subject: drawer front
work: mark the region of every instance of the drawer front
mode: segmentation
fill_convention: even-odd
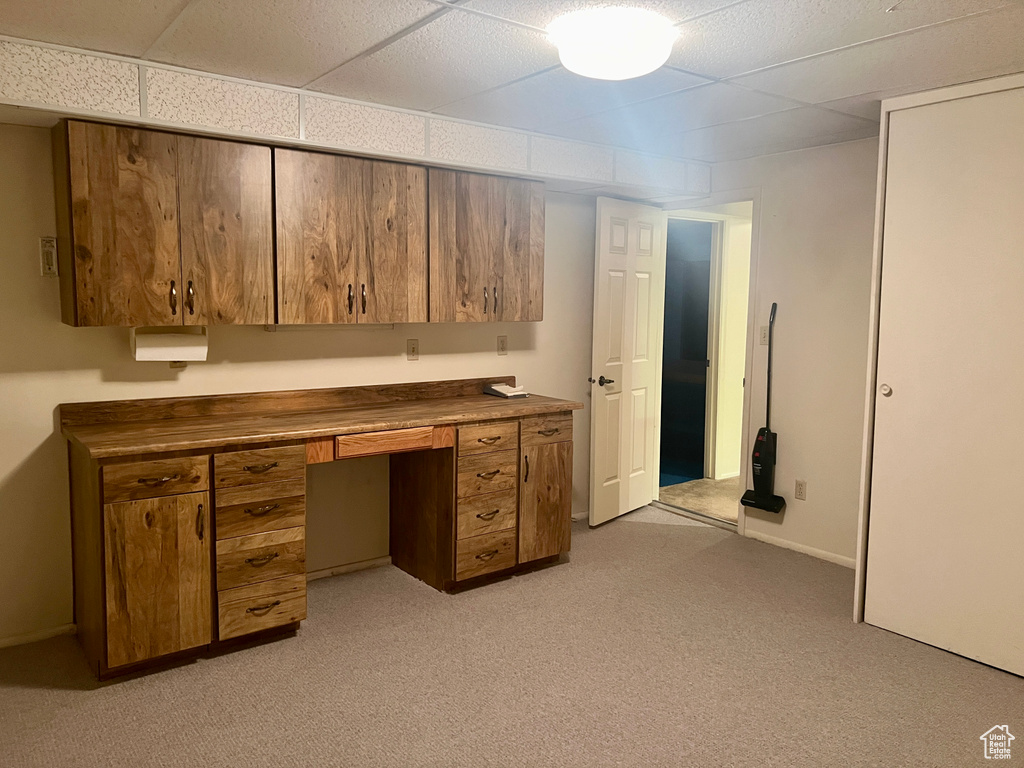
[[[219,639],[224,640],[300,621],[306,619],[306,579],[304,575],[298,575],[229,590],[218,594]]]
[[[335,459],[340,459],[429,449],[433,448],[433,426],[414,428],[344,435],[335,437]]]
[[[517,523],[517,494],[515,488],[505,491],[475,496],[458,501],[458,527],[457,532],[458,540],[503,530],[514,529]]]
[[[102,470],[104,502],[109,503],[203,491],[209,489],[209,456],[204,455],[122,464],[105,465]]]
[[[513,450],[471,456],[458,459],[458,494],[460,498],[515,488],[517,484],[518,452]]]
[[[216,493],[216,536],[218,540],[305,525],[305,480],[290,480],[281,482],[242,486],[222,489]]]
[[[305,553],[304,528],[298,527],[284,530],[220,540],[216,545],[217,590],[221,591],[293,575],[305,574]]]
[[[516,564],[516,532],[512,530],[482,535],[457,542],[456,580],[460,581],[478,576],[503,570],[512,567]]]
[[[215,488],[233,487],[259,483],[266,483],[305,478],[306,451],[304,445],[293,446],[218,454],[214,456]]]
[[[567,412],[537,416],[524,417],[521,422],[521,438],[523,447],[568,441],[572,441],[572,412]]]
[[[518,420],[461,426],[458,431],[458,440],[459,456],[464,456],[481,453],[485,453],[518,448],[518,441],[519,427]]]

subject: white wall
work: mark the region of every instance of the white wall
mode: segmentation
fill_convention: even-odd
[[[210,361],[177,372],[160,363],[136,363],[130,359],[127,330],[102,328],[71,328],[60,324],[57,280],[39,276],[38,237],[55,232],[49,133],[45,129],[0,125],[0,444],[0,641],[47,631],[72,621],[70,532],[65,443],[55,425],[55,408],[62,402],[191,395],[298,388],[331,387],[511,374],[534,392],[583,401],[588,408],[575,414],[574,512],[587,511],[589,477],[589,399],[595,222],[594,199],[551,194],[547,198],[545,320],[538,324],[398,326],[393,330],[325,329],[269,333],[250,327],[211,328]],[[346,469],[315,470],[310,490],[309,535],[320,535],[319,544],[310,543],[311,567],[329,567],[331,550],[320,546],[330,535],[340,542],[356,535],[344,517],[360,514],[357,503],[343,509]],[[386,496],[364,488],[358,497],[378,499],[364,508],[372,516],[358,540],[339,545],[338,565],[349,557],[363,559],[379,549],[380,516],[386,512]],[[420,339],[420,361],[405,361],[405,339]],[[509,356],[496,356],[496,335],[508,335]]]
[[[863,427],[871,264],[878,139],[866,140],[716,165],[713,178],[714,191],[760,189],[754,328],[766,324],[771,303],[778,302],[775,342],[772,428],[780,435],[775,491],[788,499],[787,509],[781,517],[747,511],[745,534],[817,554],[852,567],[855,552],[861,445]],[[750,443],[764,419],[766,347],[754,345],[751,403]],[[798,478],[808,481],[807,501],[794,500],[794,482]]]

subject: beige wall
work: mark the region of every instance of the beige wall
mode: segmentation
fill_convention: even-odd
[[[165,363],[135,363],[130,356],[127,330],[66,327],[60,323],[57,280],[39,276],[37,237],[55,233],[49,135],[45,129],[0,125],[0,460],[0,641],[50,630],[72,621],[70,537],[65,446],[55,427],[55,407],[62,402],[339,386],[511,374],[532,391],[589,402],[589,384],[595,214],[593,198],[548,195],[545,306],[543,323],[460,326],[400,325],[393,330],[325,329],[268,333],[256,327],[211,328],[209,362],[173,372]],[[381,524],[386,521],[386,489],[351,485],[366,474],[350,467],[317,468],[311,476],[309,520],[311,567],[322,568],[379,553]],[[587,510],[589,409],[575,414],[574,512]],[[420,339],[420,361],[405,361],[405,339]],[[509,356],[496,356],[496,335],[508,335]],[[331,542],[337,542],[337,563],[333,563]],[[369,467],[380,479],[381,466]]]
[[[872,139],[716,165],[713,180],[715,192],[760,188],[760,199],[755,328],[766,324],[771,301],[779,304],[775,336],[773,428],[780,436],[775,490],[788,499],[787,511],[779,518],[766,513],[748,513],[745,523],[746,534],[824,556],[852,567],[855,550],[866,369],[870,280],[878,142]],[[766,346],[754,345],[750,441],[764,421]],[[808,481],[808,500],[799,502],[792,497],[797,478]]]

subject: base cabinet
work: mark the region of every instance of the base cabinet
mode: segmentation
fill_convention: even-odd
[[[551,557],[568,551],[570,547],[571,505],[572,442],[565,441],[523,448],[521,473],[519,529],[519,562],[524,563]]]

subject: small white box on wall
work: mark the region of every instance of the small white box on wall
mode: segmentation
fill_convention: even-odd
[[[202,362],[207,360],[208,350],[208,333],[206,327],[193,327],[189,328],[131,328],[130,333],[130,342],[133,356],[136,361],[184,362]]]

